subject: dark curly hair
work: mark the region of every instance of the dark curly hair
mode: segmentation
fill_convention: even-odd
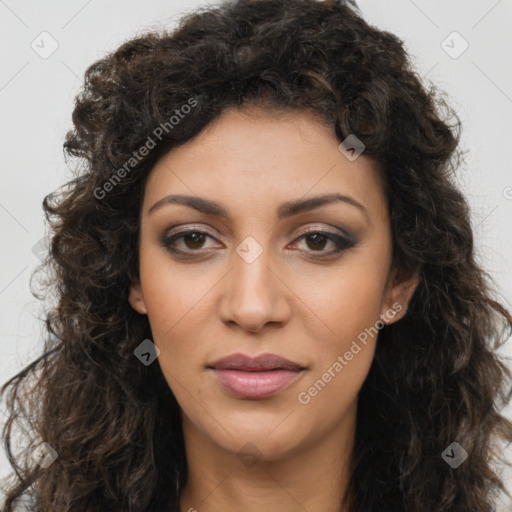
[[[42,206],[51,229],[51,249],[45,261],[31,277],[31,291],[37,298],[54,297],[56,301],[45,309],[46,336],[43,354],[6,383],[1,390],[10,414],[3,431],[4,447],[14,470],[2,512],[12,512],[18,499],[31,498],[30,510],[47,512],[112,511],[133,512],[178,510],[179,492],[188,478],[179,407],[158,365],[143,366],[134,356],[134,349],[151,334],[148,318],[133,311],[127,299],[130,283],[138,281],[138,241],[141,204],[147,177],[160,156],[194,137],[226,109],[254,106],[274,112],[311,111],[333,128],[340,142],[353,133],[365,144],[365,155],[378,163],[383,173],[390,214],[394,264],[419,272],[419,283],[404,318],[381,329],[372,366],[359,395],[355,452],[350,485],[354,495],[353,512],[490,512],[497,494],[506,490],[493,464],[499,462],[500,443],[512,440],[512,424],[500,414],[511,374],[496,352],[511,332],[512,316],[499,302],[494,281],[476,261],[468,203],[451,179],[464,160],[459,145],[461,121],[435,85],[424,86],[400,39],[363,21],[355,2],[299,0],[240,0],[200,9],[183,17],[174,31],[150,31],[129,40],[85,70],[85,81],[72,113],[73,126],[64,143],[66,159],[77,158],[71,181],[44,198]],[[58,452],[58,458],[45,470],[26,455],[44,440]],[[455,440],[468,452],[470,461],[453,470],[440,455]],[[11,439],[15,421],[23,428],[27,450],[15,455]],[[185,104],[194,105],[177,125],[168,121]],[[154,147],[143,154],[137,150],[152,140]],[[37,274],[39,289],[32,287]]]

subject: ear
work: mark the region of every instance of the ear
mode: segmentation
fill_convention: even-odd
[[[395,267],[391,273],[386,286],[380,318],[383,323],[389,325],[399,320],[404,317],[407,311],[409,303],[419,283],[419,276],[417,272],[406,272]]]
[[[138,281],[137,283],[132,283],[130,287],[129,296],[129,300],[128,298],[130,304],[134,310],[141,314],[147,314],[147,310],[145,304],[142,291],[141,285]]]

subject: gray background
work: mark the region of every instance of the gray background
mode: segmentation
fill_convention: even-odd
[[[0,226],[2,237],[0,256],[0,384],[5,382],[39,354],[42,330],[40,305],[29,293],[28,278],[40,260],[32,249],[45,234],[41,200],[68,179],[62,151],[63,136],[71,126],[71,111],[86,67],[131,36],[149,29],[172,26],[181,15],[209,2],[194,0],[155,0],[150,3],[137,0],[75,0],[26,3],[19,0],[0,0],[0,156]],[[512,177],[509,153],[512,131],[512,73],[510,56],[512,49],[512,0],[360,0],[358,4],[366,20],[380,28],[391,31],[404,40],[419,73],[445,90],[463,122],[462,148],[470,150],[458,180],[472,207],[473,222],[479,261],[500,286],[501,300],[511,308],[512,288],[511,239],[508,221],[512,216]],[[0,478],[6,476],[9,466],[0,449]],[[509,473],[506,484],[512,491],[512,477]],[[502,353],[510,358],[512,351],[510,346]],[[506,510],[503,497],[498,510]],[[507,407],[507,415],[512,418],[512,407]],[[3,425],[4,412],[0,409],[0,421]],[[49,55],[53,45],[59,46]]]

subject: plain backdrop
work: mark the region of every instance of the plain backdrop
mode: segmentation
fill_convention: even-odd
[[[0,384],[4,382],[39,355],[41,344],[41,311],[28,286],[29,276],[39,262],[37,244],[45,234],[41,200],[71,177],[64,163],[62,145],[66,131],[71,128],[71,114],[75,95],[79,92],[86,67],[138,33],[160,27],[171,28],[182,14],[213,2],[194,0],[154,0],[148,3],[137,0],[56,0],[44,2],[13,0],[0,0],[0,224],[2,243],[0,254]],[[447,92],[463,124],[461,148],[469,150],[465,165],[460,170],[458,182],[470,201],[478,259],[498,284],[501,299],[510,309],[512,294],[511,234],[512,202],[512,176],[510,158],[512,127],[512,33],[509,28],[512,20],[512,0],[360,0],[358,4],[366,21],[403,39],[419,73]],[[10,466],[0,449],[0,478],[5,476]],[[499,511],[505,510],[504,499],[500,499]],[[512,490],[512,477],[508,475],[507,486]],[[512,356],[510,345],[502,354]],[[0,410],[0,423],[4,421],[5,411]]]

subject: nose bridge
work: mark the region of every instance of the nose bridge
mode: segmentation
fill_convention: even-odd
[[[238,297],[237,302],[245,308],[251,308],[258,309],[264,306],[263,301],[270,301],[272,294],[273,285],[271,282],[271,272],[269,268],[271,266],[272,254],[267,242],[262,240],[262,236],[258,237],[261,243],[253,236],[247,236],[236,248],[233,258],[233,286],[231,292]]]
[[[227,285],[224,291],[223,304],[221,310],[224,321],[234,321],[247,330],[256,330],[270,321],[283,321],[286,309],[284,305],[283,286],[274,274],[276,270],[274,256],[268,245],[268,239],[264,234],[259,236],[261,243],[254,236],[247,236],[235,249],[232,256],[232,268],[227,277]]]

